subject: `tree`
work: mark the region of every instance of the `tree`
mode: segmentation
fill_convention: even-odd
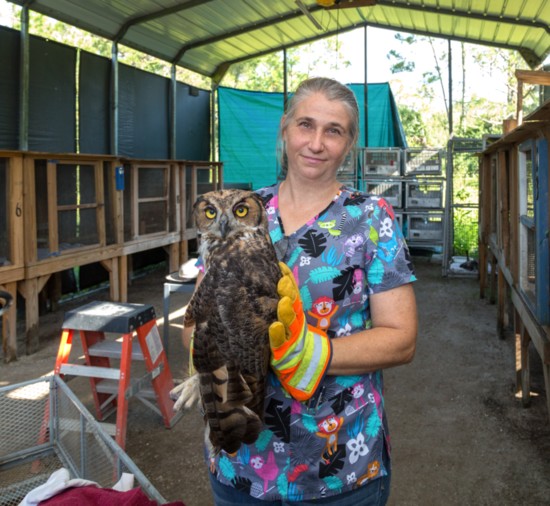
[[[288,86],[289,90],[295,89],[300,82],[306,78],[315,75],[322,75],[329,76],[336,73],[338,68],[350,66],[350,62],[343,57],[341,42],[335,37],[330,37],[308,44],[289,48],[286,52]],[[237,63],[231,66],[221,82],[222,85],[235,88],[243,88],[249,90],[273,92],[283,92],[284,68],[283,53],[279,51],[265,56]]]
[[[30,9],[29,22],[29,33],[74,47],[109,59],[112,57],[112,42],[106,39],[31,10]],[[153,73],[167,77],[171,76],[171,65],[167,62],[135,50],[119,43],[117,55],[119,62]],[[210,79],[186,69],[176,67],[176,78],[180,81],[201,88],[210,89]],[[21,30],[20,10],[18,6],[12,5],[13,28]]]

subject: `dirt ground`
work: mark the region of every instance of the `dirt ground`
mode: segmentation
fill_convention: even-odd
[[[515,395],[515,364],[513,335],[502,341],[496,336],[496,307],[479,298],[478,281],[474,278],[442,278],[440,264],[427,257],[414,257],[419,280],[416,285],[420,326],[416,357],[412,364],[385,371],[386,400],[393,445],[393,473],[390,505],[550,505],[550,429],[539,357],[534,350],[531,355],[532,383],[532,404],[526,410]],[[167,500],[181,500],[188,506],[208,506],[212,504],[206,468],[202,460],[202,420],[195,410],[186,413],[172,429],[165,428],[159,415],[134,399],[130,404],[126,452]],[[0,385],[16,383],[46,374],[53,369],[64,312],[93,300],[106,299],[107,293],[99,292],[86,299],[79,299],[64,304],[59,311],[42,316],[40,321],[41,345],[37,354],[21,357],[17,362],[0,365]],[[180,343],[181,309],[189,299],[187,294],[175,293],[171,296],[170,350],[169,359],[174,379],[184,378],[187,362]],[[162,297],[165,272],[158,270],[134,281],[129,290],[129,302],[154,304],[162,335]],[[91,398],[87,382],[79,377],[69,384],[91,409]],[[79,354],[78,345],[72,352]]]

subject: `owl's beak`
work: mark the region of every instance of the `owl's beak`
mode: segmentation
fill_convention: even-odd
[[[220,217],[219,226],[222,238],[225,239],[229,231],[228,221],[228,217],[225,214]]]

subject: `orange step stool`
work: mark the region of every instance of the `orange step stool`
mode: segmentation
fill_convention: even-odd
[[[108,302],[92,302],[74,310],[67,312],[63,324],[60,344],[56,361],[54,373],[60,375],[89,377],[98,420],[103,421],[116,410],[116,426],[115,439],[121,447],[125,447],[128,406],[131,397],[135,397],[162,416],[166,427],[170,428],[181,418],[181,412],[175,414],[173,408],[174,402],[168,394],[174,385],[169,365],[156,322],[154,309],[152,305]],[[75,330],[79,332],[85,357],[85,364],[77,364],[69,363],[73,337]],[[131,378],[132,361],[145,361],[146,374],[136,379]],[[119,359],[119,368],[111,366],[111,359]],[[105,334],[119,334],[121,338],[115,339]],[[151,400],[156,400],[157,407]],[[134,342],[137,337],[137,347]]]

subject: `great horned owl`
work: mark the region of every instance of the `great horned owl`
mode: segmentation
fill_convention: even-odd
[[[222,190],[207,193],[198,198],[194,205],[193,212],[200,238],[199,252],[204,262],[205,274],[190,300],[184,319],[184,326],[196,325],[193,346],[193,363],[196,373],[177,389],[181,395],[175,406],[190,406],[198,385],[206,423],[206,442],[210,441],[214,455],[222,449],[229,453],[237,451],[242,443],[251,444],[256,440],[262,427],[265,384],[270,355],[268,327],[277,317],[277,283],[281,275],[275,251],[269,237],[265,209],[259,196],[253,192],[241,190]]]

